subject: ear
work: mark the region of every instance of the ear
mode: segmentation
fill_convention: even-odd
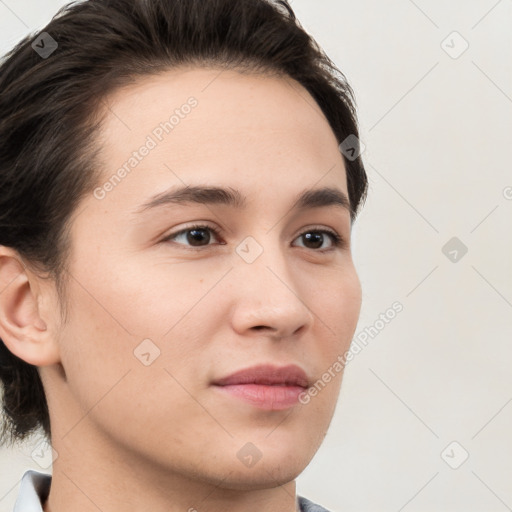
[[[50,319],[42,318],[40,304],[51,297],[44,297],[40,285],[40,278],[28,270],[17,252],[10,248],[0,245],[0,338],[11,353],[28,363],[37,366],[45,366],[54,364],[60,361],[57,343],[51,333],[52,329],[48,329],[47,321]]]

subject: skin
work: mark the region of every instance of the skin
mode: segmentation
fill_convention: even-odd
[[[47,394],[52,426],[52,445],[58,455],[53,465],[53,481],[45,512],[191,511],[295,511],[295,478],[305,469],[322,442],[334,412],[342,377],[341,373],[306,405],[299,403],[285,410],[263,410],[221,393],[211,385],[213,380],[259,363],[298,364],[314,383],[348,348],[358,321],[362,295],[350,248],[351,220],[347,210],[338,206],[293,210],[295,196],[306,190],[330,185],[347,194],[345,167],[334,133],[312,97],[292,79],[202,68],[174,70],[141,80],[112,94],[100,135],[105,181],[141,146],[154,128],[193,95],[199,104],[101,201],[91,194],[82,200],[72,219],[68,319],[61,323],[58,300],[53,283],[27,270],[13,250],[0,246],[0,274],[3,292],[0,296],[0,335],[13,354],[38,367]],[[131,213],[157,193],[182,185],[207,184],[238,189],[248,202],[244,209],[220,204],[174,204],[136,214]],[[165,241],[168,236],[197,223],[216,228],[221,232],[194,249],[185,235]],[[313,229],[332,229],[345,239],[345,245],[336,248],[327,234],[320,249],[300,235]],[[252,236],[264,251],[253,263],[247,263],[235,250],[247,236]],[[146,367],[133,353],[144,338],[152,340],[161,354]],[[253,467],[245,467],[236,453],[250,441],[263,455]]]

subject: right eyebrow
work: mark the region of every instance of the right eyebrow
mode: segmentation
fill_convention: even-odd
[[[171,204],[196,203],[201,204],[222,204],[238,208],[244,208],[246,204],[245,199],[240,192],[234,189],[209,186],[196,185],[176,188],[172,188],[154,196],[134,211],[134,213],[140,213],[147,210],[166,205]]]

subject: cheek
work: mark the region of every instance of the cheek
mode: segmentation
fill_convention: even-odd
[[[170,308],[169,303],[155,300],[152,294],[144,295],[144,288],[139,288],[140,294],[129,294],[103,279],[101,290],[88,283],[88,293],[81,287],[75,287],[71,296],[73,308],[61,335],[62,352],[61,356],[71,400],[77,407],[69,407],[69,423],[63,431],[76,424],[73,434],[75,439],[89,425],[113,437],[119,437],[129,444],[147,435],[148,431],[173,439],[178,447],[181,437],[187,436],[187,422],[173,422],[177,409],[201,426],[205,413],[180,385],[182,381],[188,390],[191,386],[182,375],[194,375],[193,366],[197,364],[197,350],[190,350],[195,342],[190,324],[185,321],[180,323],[164,338],[161,333],[169,330],[179,319]],[[103,304],[108,305],[108,311],[104,308]],[[134,288],[136,283],[129,281]]]
[[[60,336],[62,348],[61,358],[63,367],[66,374],[70,390],[83,408],[87,410],[91,407],[127,372],[141,362],[134,357],[134,349],[146,338],[151,338],[144,329],[137,329],[137,318],[146,315],[147,326],[152,324],[147,311],[143,312],[140,303],[147,303],[148,298],[140,295],[145,291],[139,288],[139,294],[128,293],[121,285],[121,281],[110,272],[102,274],[82,273],[75,272],[69,291],[69,316]],[[115,267],[98,264],[98,267],[110,269]]]
[[[325,328],[334,336],[329,338],[334,340],[332,350],[339,351],[343,351],[349,346],[356,328],[359,317],[361,307],[362,295],[360,282],[354,267],[347,269],[330,280],[324,289],[319,291],[315,297],[315,304],[317,304],[318,313],[317,323],[324,324]]]
[[[355,270],[353,271],[343,283],[343,289],[339,291],[339,300],[341,316],[344,322],[345,328],[349,335],[349,341],[351,340],[358,322],[361,308],[362,294],[360,282]]]
[[[149,338],[156,340],[167,338],[183,328],[183,321],[196,314],[198,307],[204,309],[215,308],[215,302],[209,294],[216,284],[229,269],[229,264],[195,261],[194,260],[173,262],[163,257],[166,253],[162,251],[151,258],[146,255],[129,259],[124,264],[116,265],[115,276],[106,276],[98,292],[109,305],[109,310],[130,333],[140,339]]]
[[[323,281],[325,286],[316,293],[309,295],[309,303],[315,314],[315,326],[312,338],[318,344],[315,350],[303,354],[316,370],[315,383],[316,390],[306,399],[308,412],[314,411],[314,415],[320,426],[319,431],[326,430],[335,408],[344,372],[344,366],[339,362],[344,360],[345,355],[350,346],[359,318],[362,296],[361,285],[354,267],[347,266],[346,270],[338,272],[329,279]]]
[[[88,293],[81,289],[75,289],[72,297],[73,309],[69,315],[69,319],[61,334],[61,358],[69,389],[80,406],[87,411],[95,405],[133,365],[134,361],[133,351],[137,343],[137,337],[128,332],[123,326],[121,317],[114,317],[115,313],[102,307],[101,297],[88,295],[96,292],[93,288]]]
[[[147,376],[159,369],[178,370],[182,373],[194,363],[198,344],[209,338],[204,334],[210,327],[208,318],[217,310],[212,307],[212,298],[208,296],[208,290],[213,287],[223,269],[208,273],[192,273],[186,265],[160,264],[147,267],[114,263],[97,265],[111,271],[93,274],[91,268],[88,272],[76,273],[76,278],[69,290],[69,319],[62,332],[62,362],[71,388],[85,408],[90,407],[128,371],[145,369],[144,382],[150,382]]]

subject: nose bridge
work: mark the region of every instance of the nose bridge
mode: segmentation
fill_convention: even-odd
[[[312,314],[301,296],[301,289],[298,285],[299,273],[291,271],[292,262],[288,259],[280,242],[270,236],[261,244],[252,237],[247,237],[236,249],[238,259],[235,264],[235,275],[237,291],[236,311],[234,317],[235,325],[239,330],[266,327],[272,331],[275,335],[284,336],[292,334],[301,327],[311,322]]]
[[[292,290],[297,293],[294,275],[290,270],[290,262],[287,258],[279,241],[273,240],[273,236],[269,235],[260,243],[250,235],[238,246],[236,251],[241,261],[238,261],[236,265],[238,273],[243,274],[244,282],[256,292],[258,288],[267,291],[268,296],[275,294],[287,296],[289,294],[293,295]]]

